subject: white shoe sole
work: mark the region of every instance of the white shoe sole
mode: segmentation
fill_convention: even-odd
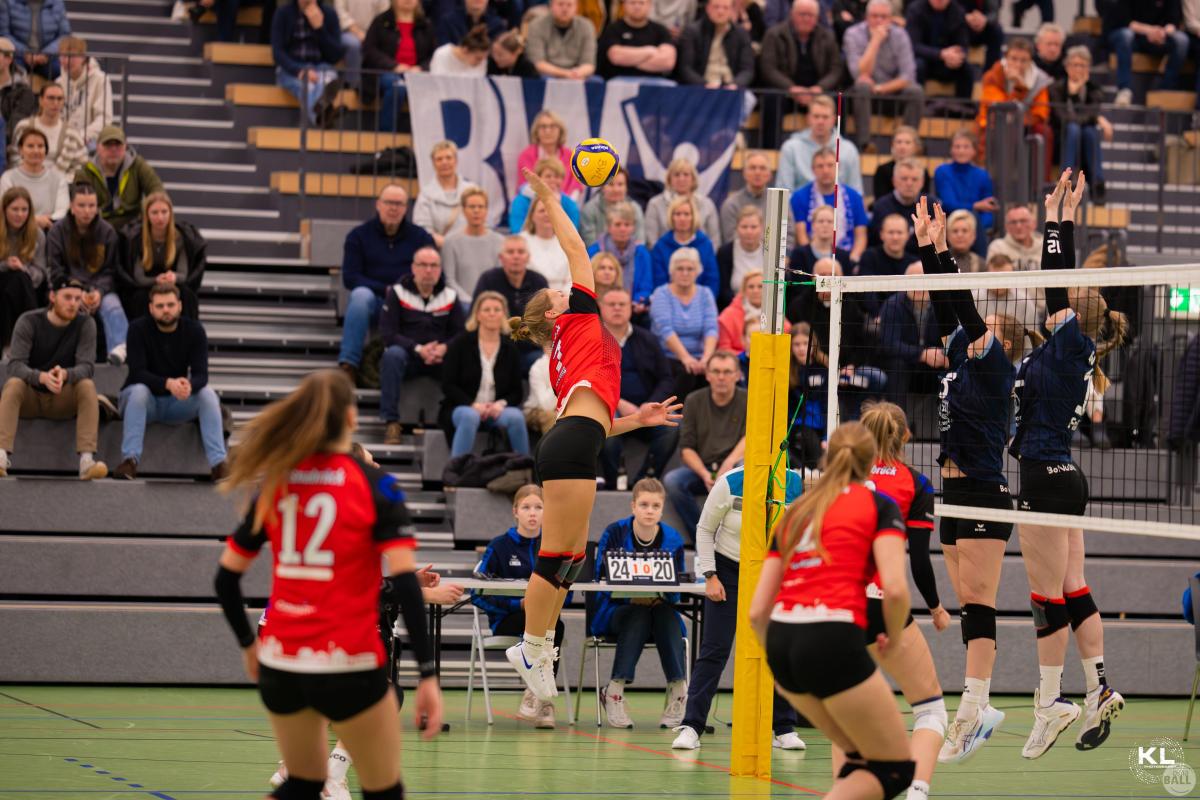
[[[505,650],[506,658],[517,672],[525,685],[540,701],[547,702],[553,699],[554,693],[544,694],[539,691],[540,687],[537,680],[533,677],[538,668],[536,664],[527,667],[521,645],[517,644]]]
[[[1081,709],[1077,706],[1073,706],[1075,712],[1069,717],[1060,718],[1060,725],[1050,738],[1048,744],[1038,753],[1031,755],[1023,747],[1022,757],[1033,760],[1042,756],[1052,748],[1061,734],[1069,728],[1081,715]]]

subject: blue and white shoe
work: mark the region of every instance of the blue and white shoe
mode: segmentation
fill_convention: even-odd
[[[1060,696],[1048,706],[1044,707],[1040,704],[1040,691],[1035,691],[1034,727],[1022,751],[1023,758],[1034,759],[1040,757],[1052,747],[1059,735],[1078,719],[1081,713],[1080,708],[1074,703]]]
[[[973,757],[999,727],[1005,718],[1004,713],[988,705],[972,718],[964,719],[956,719],[951,723],[946,740],[939,753],[938,759],[939,763],[962,763]]]
[[[1105,684],[1093,693],[1089,693],[1085,702],[1084,722],[1078,735],[1075,746],[1077,750],[1085,751],[1099,747],[1109,736],[1111,723],[1123,709],[1125,702],[1123,696]]]
[[[530,660],[524,651],[523,643],[519,642],[506,650],[506,658],[522,679],[527,688],[542,702],[550,702],[557,694],[553,673],[553,661],[551,655],[543,653]]]

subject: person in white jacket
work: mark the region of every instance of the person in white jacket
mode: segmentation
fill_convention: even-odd
[[[344,79],[349,87],[357,89],[360,83],[362,63],[362,43],[372,21],[390,7],[389,0],[335,0],[334,5],[339,21],[341,32],[341,42],[345,49],[344,62],[345,66]]]
[[[110,78],[103,70],[97,60],[88,56],[86,41],[79,37],[68,36],[61,39],[60,54],[63,70],[56,82],[62,87],[66,98],[66,121],[80,132],[89,152],[94,152],[100,131],[114,120],[113,107],[113,92]]]
[[[440,250],[444,243],[444,237],[450,233],[460,231],[466,227],[466,221],[461,212],[462,192],[476,186],[458,175],[457,146],[449,140],[443,140],[433,146],[431,154],[436,180],[421,186],[420,191],[413,209],[412,222],[429,232]]]

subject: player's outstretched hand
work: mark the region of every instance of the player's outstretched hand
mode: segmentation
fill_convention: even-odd
[[[646,403],[640,407],[637,416],[638,422],[644,427],[664,426],[677,427],[682,419],[681,410],[684,404],[676,402],[676,397],[672,396],[662,402]]]
[[[1082,201],[1086,185],[1086,179],[1082,169],[1078,174],[1074,189],[1066,192],[1062,207],[1062,221],[1075,221],[1075,213],[1077,209]]]
[[[536,196],[544,202],[555,201],[559,201],[559,195],[553,190],[537,175],[527,168],[523,170],[523,176]]]
[[[1052,192],[1046,195],[1044,200],[1047,217],[1047,222],[1058,222],[1061,204],[1070,187],[1071,168],[1065,168],[1062,173]]]
[[[929,228],[930,218],[928,210],[928,201],[926,196],[922,195],[916,205],[915,213],[911,217],[913,223],[915,236],[919,246],[927,246],[933,243],[929,233]]]
[[[415,718],[418,730],[424,722],[423,740],[432,740],[442,731],[443,709],[442,695],[437,677],[423,678],[419,683],[416,691]]]
[[[947,239],[947,217],[940,203],[935,203],[933,208],[934,214],[933,218],[929,224],[929,235],[932,240],[936,250],[940,253],[948,250]]]

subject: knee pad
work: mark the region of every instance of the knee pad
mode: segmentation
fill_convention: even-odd
[[[404,796],[403,782],[398,782],[393,787],[384,790],[372,791],[364,789],[362,791],[363,800],[403,800]]]
[[[1065,603],[1072,630],[1077,630],[1082,623],[1091,616],[1100,613],[1088,586],[1085,586],[1074,592],[1068,593],[1065,599]]]
[[[884,800],[889,800],[906,791],[912,784],[915,774],[916,763],[912,760],[892,761],[867,760],[865,767],[882,784]]]
[[[270,796],[276,800],[320,800],[320,795],[324,785],[324,781],[313,781],[292,777],[288,777],[281,785],[272,792]]]
[[[965,643],[975,639],[989,639],[995,641],[996,637],[996,608],[981,604],[966,603],[961,610],[960,617],[963,638]]]
[[[1037,638],[1043,638],[1050,636],[1063,629],[1069,624],[1070,619],[1064,598],[1049,598],[1033,593],[1031,597],[1031,605]]]
[[[936,732],[940,736],[944,736],[947,728],[948,718],[945,703],[942,697],[932,699],[913,704],[912,708],[914,716],[913,732],[920,730],[928,730]]]
[[[552,553],[541,551],[537,556],[534,567],[533,572],[546,580],[557,588],[562,588],[563,581],[571,565],[574,553]]]
[[[586,558],[586,553],[578,553],[573,556],[568,566],[561,584],[563,589],[569,589],[572,583],[577,580],[583,569]]]

